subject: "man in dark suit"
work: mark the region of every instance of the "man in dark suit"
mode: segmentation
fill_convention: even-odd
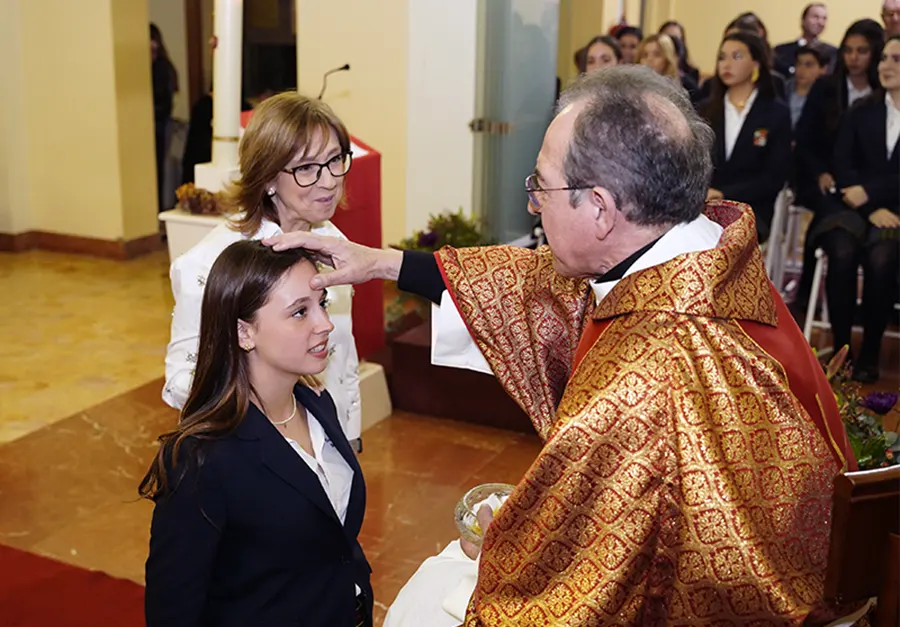
[[[831,61],[828,68],[829,73],[833,70],[835,60],[837,56],[837,48],[818,39],[826,27],[828,15],[826,5],[822,3],[811,3],[805,7],[801,17],[802,36],[797,40],[781,44],[774,48],[774,69],[785,77],[793,76],[797,49],[815,42],[826,51]]]
[[[884,0],[882,6],[882,18],[885,30],[886,37],[900,35],[900,0]]]

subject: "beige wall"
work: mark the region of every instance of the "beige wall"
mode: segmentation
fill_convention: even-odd
[[[202,48],[203,54],[202,58],[203,86],[204,93],[212,88],[212,49],[208,43],[211,39],[213,35],[214,27],[213,21],[214,15],[214,0],[199,0],[201,7],[201,26]]]
[[[408,14],[408,0],[380,0],[376,2],[361,2],[357,0],[298,0],[298,88],[301,93],[316,96],[320,90],[323,72],[349,62],[351,71],[331,76],[325,98],[347,125],[351,133],[382,153],[382,223],[384,243],[394,243],[405,235],[407,138]]]
[[[645,11],[643,26],[649,34],[655,32],[661,24],[671,19],[675,19],[675,6],[678,0],[648,0]],[[693,43],[692,39],[689,34],[689,40]]]
[[[168,54],[179,75],[179,92],[175,94],[173,102],[173,117],[183,120],[188,120],[190,109],[188,89],[187,44],[185,18],[185,0],[148,0],[149,21],[153,22],[160,28]]]
[[[607,34],[610,28],[620,20],[619,0],[561,0],[558,47],[557,71],[564,88],[577,76],[577,70],[574,64],[574,53],[597,35]],[[629,4],[625,4],[630,20],[637,21],[639,9],[629,8]]]
[[[2,81],[4,129],[0,161],[5,167],[6,181],[0,185],[0,231],[12,233],[37,230],[110,240],[148,235],[157,230],[149,57],[146,4],[127,0],[99,0],[77,3],[66,0],[5,0],[0,5],[0,44],[4,53]]]
[[[478,0],[415,0],[409,2],[408,87],[406,124],[407,134],[405,235],[424,228],[432,214],[460,208],[467,213],[473,212],[475,137],[467,125],[476,117],[476,61],[478,42]]]
[[[116,121],[117,149],[116,155],[120,185],[120,200],[118,209],[122,217],[122,238],[129,240],[158,232],[156,193],[154,131],[152,108],[152,85],[150,73],[148,34],[148,14],[132,0],[111,0],[112,22]],[[185,102],[187,97],[187,70],[179,68],[182,94]]]
[[[641,0],[625,0],[623,4],[627,22],[634,25],[639,25],[641,17]]]
[[[648,5],[653,5],[648,13],[654,19],[645,25],[653,32],[666,17],[672,16],[684,24],[693,62],[704,72],[713,72],[719,39],[726,24],[742,11],[751,10],[757,13],[766,24],[772,46],[794,39],[800,35],[799,24],[801,11],[809,0],[722,0],[713,3],[703,0],[648,0]],[[853,21],[866,17],[879,19],[882,0],[838,0],[826,3],[829,10],[829,21],[823,39],[837,46],[846,29]]]
[[[21,34],[18,26],[21,20],[21,4],[26,0],[6,0],[0,3],[0,60],[0,93],[4,94],[0,100],[0,233],[20,233],[31,229],[30,202],[30,186],[27,175],[27,148],[25,127],[22,121],[25,115],[23,51]]]

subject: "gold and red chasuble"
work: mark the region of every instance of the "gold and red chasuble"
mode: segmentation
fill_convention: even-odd
[[[707,216],[725,229],[716,249],[683,255],[624,277],[595,308],[587,281],[561,278],[552,269],[549,249],[534,251],[519,248],[443,249],[436,254],[445,282],[470,332],[502,385],[529,415],[545,446],[485,535],[478,582],[466,619],[466,627],[521,625],[797,625],[821,603],[830,527],[832,480],[842,469],[855,467],[834,400],[820,367],[766,276],[749,207],[723,201],[707,206]]]

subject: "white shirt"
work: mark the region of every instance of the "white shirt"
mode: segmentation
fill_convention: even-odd
[[[306,452],[295,440],[285,437],[287,441],[309,467],[317,476],[341,523],[345,524],[354,472],[347,462],[329,439],[319,421],[307,410],[307,422],[314,456]]]
[[[347,462],[326,435],[324,430],[319,421],[307,410],[307,422],[314,456],[306,452],[295,440],[285,437],[289,444],[307,465],[316,475],[342,525],[344,525],[348,508],[354,472]],[[357,584],[356,589],[357,596],[361,590]]]
[[[742,110],[738,110],[731,101],[726,94],[724,98],[724,125],[726,160],[730,159],[732,153],[738,137],[740,134],[745,121],[757,97],[758,90],[754,89]]]
[[[716,247],[724,231],[723,227],[709,219],[704,214],[689,223],[678,224],[667,232],[625,272],[622,279],[633,273],[670,261],[679,255],[709,250]],[[600,303],[612,290],[618,284],[619,280],[600,282],[591,281],[591,287],[594,294],[596,304]]]
[[[886,142],[888,159],[890,159],[900,137],[900,111],[892,100],[890,94],[885,94],[886,114]]]
[[[432,306],[432,349],[431,358],[434,365],[467,369],[493,375],[491,368],[469,333],[449,293],[446,289],[442,294],[441,304]],[[682,254],[709,250],[717,246],[724,229],[703,214],[689,223],[676,225],[665,234],[627,270],[624,276],[667,262]],[[596,282],[592,281],[591,286],[597,303],[607,296],[619,281]]]
[[[182,409],[190,390],[197,358],[202,300],[207,278],[211,267],[223,250],[232,243],[246,239],[257,240],[283,233],[281,228],[273,222],[263,220],[259,231],[249,238],[223,224],[216,227],[191,249],[173,261],[170,270],[170,280],[175,301],[169,342],[165,360],[165,382],[162,399],[173,408]],[[341,425],[348,439],[353,440],[360,437],[361,425],[361,409],[358,370],[358,357],[353,336],[351,314],[352,290],[350,286],[328,287],[329,315],[335,327],[329,338],[329,354],[328,363],[322,377],[324,385],[334,399]],[[329,222],[313,225],[312,233],[346,239],[338,228]]]
[[[854,102],[871,94],[872,92],[871,86],[867,85],[862,90],[858,90],[854,87],[849,78],[847,78],[846,83],[848,91],[848,107],[854,103]]]

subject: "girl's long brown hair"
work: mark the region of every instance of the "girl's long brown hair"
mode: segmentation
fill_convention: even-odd
[[[219,256],[211,268],[206,284],[202,305],[198,357],[191,390],[182,412],[178,428],[159,437],[160,448],[139,486],[139,495],[155,501],[177,489],[179,477],[170,482],[168,469],[203,465],[203,443],[230,435],[245,418],[254,391],[250,381],[247,354],[239,346],[238,321],[253,322],[258,311],[266,302],[271,291],[291,267],[300,262],[312,262],[312,255],[302,248],[277,252],[257,241],[243,240],[228,246]],[[311,387],[317,386],[317,380],[311,376],[300,380]],[[188,441],[187,460],[178,458]]]

